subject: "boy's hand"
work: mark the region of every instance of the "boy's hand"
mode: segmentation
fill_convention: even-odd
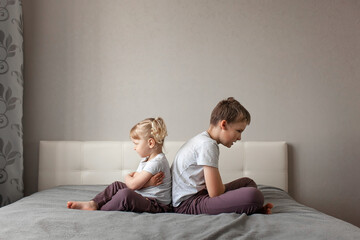
[[[165,176],[166,175],[162,172],[160,172],[156,174],[150,178],[150,179],[143,187],[157,186],[161,184],[162,184],[163,180]]]

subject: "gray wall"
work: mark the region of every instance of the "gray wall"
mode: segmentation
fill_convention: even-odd
[[[169,133],[168,140],[186,140],[208,127],[209,116],[212,109],[218,101],[232,95],[246,106],[252,115],[252,122],[243,136],[243,140],[283,140],[289,143],[290,171],[290,193],[297,201],[354,224],[360,227],[360,193],[359,189],[360,149],[360,1],[290,1],[286,0],[262,1],[179,1],[157,0],[153,1],[79,0],[23,0],[25,28],[25,78],[24,123],[25,170],[24,177],[26,195],[37,191],[38,161],[38,140],[128,140],[128,133],[133,124],[148,116],[162,116],[167,122]]]

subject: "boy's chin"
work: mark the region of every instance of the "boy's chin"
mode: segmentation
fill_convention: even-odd
[[[228,148],[232,148],[230,147],[234,144],[232,143],[220,143],[223,145]]]

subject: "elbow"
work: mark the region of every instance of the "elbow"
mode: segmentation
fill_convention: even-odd
[[[135,182],[137,181],[134,181],[133,177],[127,176],[125,178],[125,183],[127,187],[128,188],[132,190],[137,190],[141,188],[142,187],[139,187],[137,183]]]
[[[222,195],[225,191],[225,187],[223,184],[222,186],[216,189],[213,189],[209,191],[209,188],[208,190],[208,194],[210,198],[216,197]]]
[[[216,197],[221,195],[221,193],[209,193],[209,197],[211,198]]]
[[[134,190],[139,190],[141,188],[134,187],[130,186],[132,187],[128,187],[129,189]]]
[[[134,184],[127,184],[127,187],[132,190],[138,190],[139,188]]]
[[[138,190],[142,188],[142,186],[136,183],[131,182],[126,184],[129,189],[134,190]]]

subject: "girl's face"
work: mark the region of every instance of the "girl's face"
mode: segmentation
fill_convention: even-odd
[[[221,129],[222,129],[220,136],[220,143],[229,148],[233,145],[236,141],[241,140],[241,136],[247,125],[248,124],[244,121],[240,121],[231,123],[227,123],[225,120],[224,124],[222,121],[221,125]]]
[[[152,152],[152,148],[150,148],[150,139],[141,138],[139,139],[133,139],[132,137],[132,141],[134,144],[134,149],[142,158],[150,156]]]

